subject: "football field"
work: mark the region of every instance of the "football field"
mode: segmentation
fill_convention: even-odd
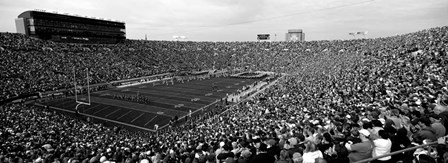
[[[243,88],[243,86],[250,85],[262,79],[246,79],[226,77],[220,77],[201,80],[194,80],[181,82],[177,82],[166,84],[154,85],[150,83],[121,88],[117,88],[101,91],[91,93],[91,105],[81,105],[77,108],[81,114],[94,118],[112,122],[131,127],[150,130],[154,129],[155,124],[164,127],[169,123],[170,119],[176,116],[181,118],[189,114],[190,110],[196,114],[200,114],[202,110],[198,110],[212,105],[223,98],[228,94],[234,93],[239,89]],[[43,104],[59,110],[74,112],[77,104],[74,97],[65,98],[49,101]],[[140,102],[116,97],[143,97],[150,102]],[[85,96],[78,96],[78,100],[86,101]]]

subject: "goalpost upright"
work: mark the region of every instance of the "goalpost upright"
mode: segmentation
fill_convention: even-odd
[[[86,68],[86,75],[87,79],[86,77],[87,83],[87,96],[88,102],[79,101],[78,98],[77,91],[76,74],[75,67],[73,67],[74,86],[75,98],[77,104],[75,108],[76,112],[78,112],[78,109],[79,105],[86,105],[90,106],[91,105],[90,92],[90,81],[88,68]]]

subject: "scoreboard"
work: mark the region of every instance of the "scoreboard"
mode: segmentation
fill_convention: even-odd
[[[257,40],[270,40],[270,34],[258,34],[257,36]]]
[[[305,34],[302,29],[291,29],[287,31],[289,32],[285,34],[286,39],[284,40],[287,41],[293,41],[291,42],[300,41],[305,41]]]

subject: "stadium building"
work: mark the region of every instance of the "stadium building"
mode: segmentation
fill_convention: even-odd
[[[305,34],[302,29],[291,29],[287,31],[289,32],[285,34],[286,38],[286,41],[294,41],[292,42],[297,41],[305,41]]]
[[[92,17],[84,17],[76,15],[64,14],[60,14],[56,12],[47,12],[43,10],[35,10],[31,11],[26,11],[20,14],[15,21],[16,25],[17,33],[21,33],[30,36],[46,40],[50,40],[60,42],[85,43],[116,43],[124,41],[126,38],[125,23],[118,21],[108,20]]]

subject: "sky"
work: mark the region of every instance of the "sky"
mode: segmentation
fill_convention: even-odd
[[[256,41],[256,34],[271,34],[271,41],[284,41],[288,29],[303,29],[306,40],[330,40],[384,37],[408,33],[430,28],[448,25],[448,0],[125,0],[7,0],[0,0],[0,32],[16,32],[14,19],[23,11],[38,9],[63,13],[77,14],[82,16],[97,17],[124,21],[126,25],[126,35],[128,39],[145,39],[145,34],[148,40],[173,40],[173,36],[186,36],[185,41]],[[369,31],[367,35],[350,36],[349,32]]]

